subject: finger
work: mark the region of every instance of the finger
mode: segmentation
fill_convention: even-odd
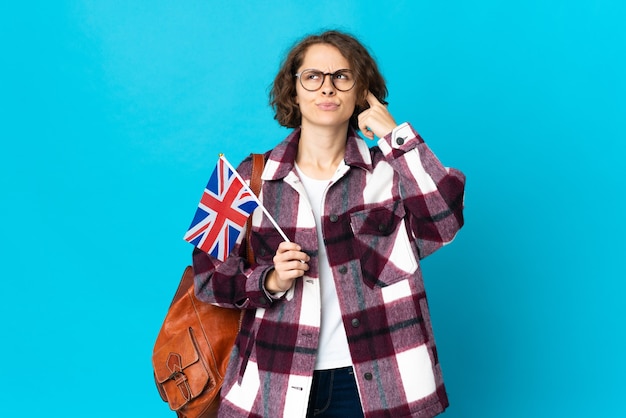
[[[382,104],[374,94],[370,91],[368,91],[368,93],[366,97],[366,100],[370,106],[371,107],[378,106],[382,106]]]
[[[308,265],[300,263],[296,261],[292,261],[284,265],[280,268],[275,268],[278,278],[282,281],[287,281],[295,279],[304,275],[308,269]]]
[[[364,125],[360,125],[359,128],[362,134],[369,139],[373,139],[374,138],[374,134],[367,126],[363,124]]]
[[[277,252],[284,252],[292,250],[299,251],[301,250],[301,248],[298,244],[291,242],[285,241],[280,243],[278,247]]]
[[[285,260],[292,261],[294,260],[300,263],[304,263],[308,261],[309,260],[309,256],[305,253],[301,251],[288,251],[290,252],[284,254],[286,255]]]
[[[293,260],[292,262],[291,260],[287,266],[287,269],[290,270],[297,272],[300,276],[302,274],[309,269],[308,264],[301,260]]]
[[[366,121],[370,111],[369,109],[360,114],[358,117],[358,126],[363,135],[369,139],[374,139],[374,134],[370,128],[367,125]]]
[[[280,244],[276,251],[275,256],[278,261],[288,261],[294,258],[294,254],[300,253],[301,248],[299,245],[292,243],[285,242]]]
[[[273,261],[275,265],[282,263],[289,263],[292,261],[296,261],[299,263],[306,263],[311,259],[307,253],[300,251],[300,247],[296,245],[296,249],[286,249],[279,247],[279,248],[273,258]]]

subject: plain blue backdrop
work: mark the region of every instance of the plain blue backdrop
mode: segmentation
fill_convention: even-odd
[[[0,416],[173,417],[152,383],[151,349],[183,268],[190,262],[191,245],[181,240],[219,152],[236,165],[248,152],[265,152],[289,132],[276,124],[267,102],[267,90],[287,49],[304,34],[337,27],[355,34],[373,51],[388,82],[390,110],[398,121],[411,121],[445,164],[467,173],[466,224],[456,241],[423,262],[443,370],[452,404],[445,417],[626,417],[625,245],[626,37],[626,7],[623,1],[324,1],[60,1],[4,2],[0,6],[0,289]]]

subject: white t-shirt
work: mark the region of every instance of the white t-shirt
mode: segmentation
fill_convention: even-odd
[[[320,227],[324,196],[330,181],[314,179],[306,176],[296,164],[296,168],[308,197],[315,217],[319,246],[318,250],[319,270],[319,276],[321,292],[321,323],[319,344],[315,367],[316,370],[323,370],[344,367],[352,365],[346,334],[343,325],[337,292],[326,252]]]

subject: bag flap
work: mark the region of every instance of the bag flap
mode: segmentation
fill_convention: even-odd
[[[183,370],[193,364],[199,361],[199,354],[193,336],[192,328],[188,328],[185,332],[181,332],[165,343],[159,350],[154,352],[153,357],[153,366],[156,376],[157,382],[162,383],[170,379],[172,375]]]

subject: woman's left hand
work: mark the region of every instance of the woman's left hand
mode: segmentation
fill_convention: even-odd
[[[365,137],[373,140],[375,136],[380,138],[383,137],[392,131],[397,125],[394,119],[385,106],[369,91],[368,92],[366,99],[370,107],[358,115],[358,120],[359,128]]]

